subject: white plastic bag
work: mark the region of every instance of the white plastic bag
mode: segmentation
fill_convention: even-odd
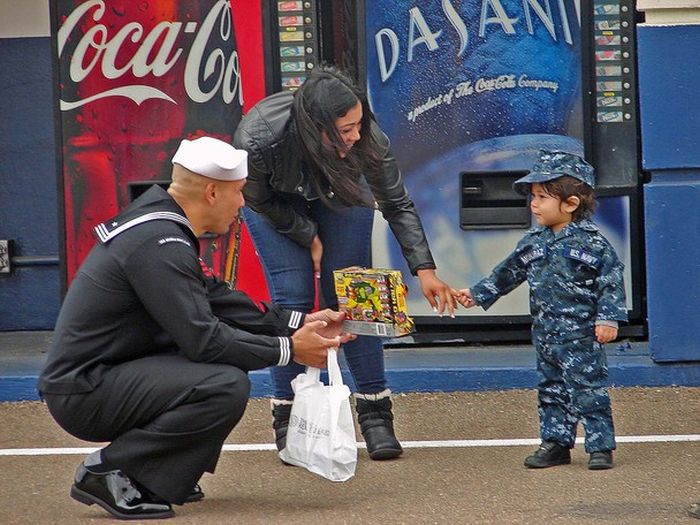
[[[357,462],[357,446],[353,419],[349,402],[350,390],[343,382],[337,358],[337,350],[329,350],[327,359],[329,386],[320,382],[320,372],[318,368],[308,367],[305,373],[299,374],[291,383],[295,394],[286,437],[286,447],[279,452],[279,457],[285,462],[305,468],[332,481],[340,482],[349,480],[354,474]]]

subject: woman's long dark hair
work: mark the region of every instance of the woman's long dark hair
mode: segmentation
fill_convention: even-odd
[[[387,149],[378,142],[378,137],[370,130],[374,118],[365,93],[350,77],[333,66],[321,65],[316,68],[295,93],[292,112],[304,156],[312,168],[309,176],[321,199],[328,205],[363,206],[372,206],[373,199],[367,192],[361,182],[363,172],[379,170]],[[358,101],[362,104],[363,114],[361,121],[360,138],[347,153],[346,158],[340,158],[336,151],[344,149],[345,145],[335,125],[335,121],[357,105]],[[322,131],[331,142],[332,150],[325,145],[322,139]],[[328,195],[329,190],[333,192],[334,198]]]

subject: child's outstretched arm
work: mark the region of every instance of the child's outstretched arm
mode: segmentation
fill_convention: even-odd
[[[466,288],[465,289],[461,289],[455,293],[453,293],[453,297],[463,306],[466,308],[470,308],[476,306],[476,304],[471,294],[470,289]]]

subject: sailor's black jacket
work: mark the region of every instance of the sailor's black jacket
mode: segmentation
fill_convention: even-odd
[[[63,303],[57,322],[49,355],[37,385],[42,393],[63,394],[92,391],[100,381],[105,370],[120,363],[162,353],[178,353],[194,361],[231,365],[246,371],[274,365],[287,365],[294,355],[290,335],[303,323],[304,314],[271,305],[258,306],[243,293],[230,290],[225,283],[204,272],[198,256],[199,244],[183,211],[164,189],[154,185],[121,214],[95,228],[99,240],[77,272]]]

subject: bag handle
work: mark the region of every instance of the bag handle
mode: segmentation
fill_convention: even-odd
[[[328,350],[327,361],[327,366],[329,381],[329,385],[342,385],[343,381],[341,371],[339,366],[337,354],[339,350],[336,348],[332,348]]]
[[[307,366],[306,371],[307,381],[311,383],[316,383],[320,382],[321,369],[315,367]]]
[[[343,383],[342,375],[338,361],[337,353],[339,349],[335,348],[328,349],[327,360],[327,368],[329,381],[329,385],[342,385]],[[306,369],[307,380],[312,383],[320,382],[321,369],[315,367],[307,366]]]

